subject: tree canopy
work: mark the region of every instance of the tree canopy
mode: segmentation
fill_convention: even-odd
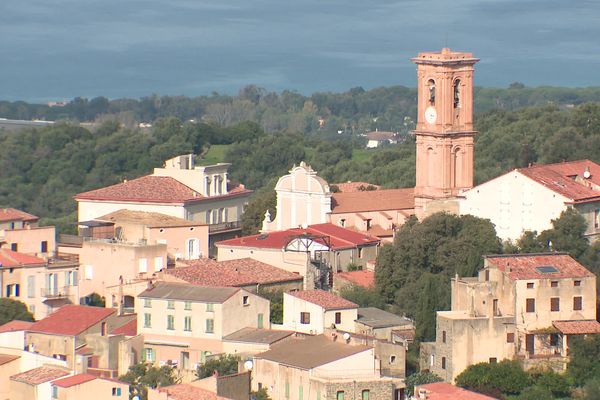
[[[143,362],[141,362],[130,367],[127,373],[118,379],[129,384],[130,398],[131,398],[137,394],[141,400],[148,400],[148,389],[172,385],[178,382],[179,378],[175,374],[173,367],[167,365],[159,367]]]
[[[34,318],[31,312],[28,311],[27,305],[17,300],[9,298],[0,298],[0,326],[8,322],[13,320],[30,321],[34,321]]]

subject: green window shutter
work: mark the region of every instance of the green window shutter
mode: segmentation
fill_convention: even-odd
[[[303,388],[301,384],[299,387],[299,400],[303,400]]]
[[[290,387],[289,382],[286,381],[285,386],[285,398],[288,398],[289,400],[290,394]]]

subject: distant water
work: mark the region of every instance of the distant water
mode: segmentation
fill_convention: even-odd
[[[357,86],[366,88],[395,85],[415,86],[415,66],[408,60],[420,51],[437,50],[445,46],[458,50],[471,51],[482,60],[477,66],[476,85],[504,87],[517,80],[529,86],[600,86],[600,0],[237,0],[0,0],[0,99],[35,101],[62,100],[78,96],[139,97],[155,93],[163,95],[204,95],[213,92],[234,94],[244,85],[253,84],[275,91],[289,89],[308,94],[318,91],[344,91]]]

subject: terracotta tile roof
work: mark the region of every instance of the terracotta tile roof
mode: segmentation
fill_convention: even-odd
[[[93,349],[87,346],[82,346],[84,347],[79,348],[76,350],[76,354],[83,355],[93,355]]]
[[[158,282],[153,288],[147,289],[138,295],[139,298],[149,298],[169,300],[180,300],[220,304],[224,302],[240,290],[243,289],[228,287],[212,287],[202,286],[185,283],[178,283]]]
[[[213,286],[222,287],[233,286],[238,287],[250,285],[275,283],[280,282],[303,281],[302,276],[284,270],[262,262],[249,258],[238,259],[218,262],[211,259],[205,258],[188,262],[189,267],[184,267],[165,270],[165,273],[192,284],[206,286]]]
[[[359,271],[341,272],[336,275],[337,277],[359,286],[367,288],[374,287],[375,281],[375,275],[373,271],[365,270],[361,270]]]
[[[320,306],[326,310],[343,309],[358,308],[358,305],[350,301],[326,291],[316,289],[314,290],[293,291],[288,293],[289,295]]]
[[[7,249],[0,249],[0,267],[6,268],[17,267],[25,265],[45,264],[46,262],[43,258],[37,257],[17,252]]]
[[[495,398],[457,387],[446,382],[438,382],[434,383],[426,384],[415,387],[415,395],[418,395],[420,389],[427,391],[427,400],[458,400],[456,399],[465,400],[497,400]]]
[[[367,232],[371,235],[375,236],[380,238],[391,237],[395,234],[394,233],[393,229],[385,229],[379,225],[373,225]]]
[[[75,375],[56,380],[52,384],[63,388],[67,388],[91,381],[96,379],[99,377],[89,374],[82,373]]]
[[[219,396],[215,393],[205,389],[189,384],[179,384],[175,385],[163,387],[156,389],[161,393],[167,393],[169,400],[226,400],[226,398]]]
[[[12,320],[0,326],[0,333],[18,331],[28,330],[34,322],[16,320]]]
[[[518,169],[517,171],[561,195],[566,197],[575,202],[583,202],[587,201],[600,200],[600,166],[594,162],[586,159],[582,160],[552,164],[542,165],[534,165],[530,167]],[[586,170],[590,173],[589,179],[584,177]]]
[[[305,235],[328,236],[330,241],[331,249],[336,250],[346,249],[364,245],[375,245],[380,242],[379,238],[347,229],[328,223],[312,225],[305,229],[299,228],[282,231],[276,231],[258,235],[247,236],[218,242],[217,245],[244,247],[282,249],[295,237]],[[314,239],[320,243],[324,244],[326,243],[319,238]]]
[[[564,334],[600,334],[600,323],[595,320],[567,320],[563,321],[553,321],[553,326],[557,329]]]
[[[3,365],[18,359],[21,357],[17,355],[3,354],[0,353],[0,365]]]
[[[279,341],[294,334],[294,331],[278,330],[262,329],[247,327],[223,337],[224,341],[254,343],[271,344]]]
[[[552,279],[593,277],[595,275],[567,254],[557,253],[547,253],[545,254],[522,254],[516,255],[484,256],[487,263],[496,267],[508,276],[511,280],[537,279]],[[554,267],[552,268],[543,268],[545,267]]]
[[[400,189],[385,189],[385,190],[333,193],[332,198],[332,214],[377,211],[399,210],[406,209],[414,209],[414,188],[404,188]]]
[[[244,188],[242,185],[232,188],[227,195],[206,197],[175,179],[170,177],[148,175],[142,177],[110,186],[78,194],[73,197],[77,200],[102,200],[111,201],[155,203],[190,203],[229,197],[251,193],[252,191]]]
[[[39,220],[39,217],[36,216],[17,209],[11,208],[0,208],[0,222],[21,221],[30,222]]]
[[[10,379],[16,381],[25,383],[31,385],[37,385],[60,378],[61,378],[70,374],[67,370],[57,367],[47,366],[44,366],[33,369],[11,376]]]
[[[293,338],[282,342],[274,344],[269,351],[256,355],[255,358],[268,360],[298,368],[308,370],[326,364],[372,349],[371,347],[360,345],[352,345],[328,339],[321,335]]]
[[[122,334],[126,336],[136,336],[137,334],[137,319],[133,319],[128,322],[123,325],[122,325],[115,329],[111,332],[109,333],[116,335]]]
[[[101,221],[113,222],[117,223],[124,222],[135,223],[151,227],[175,227],[198,226],[202,226],[207,224],[187,220],[155,212],[134,211],[125,209],[122,209],[96,218],[96,220]]]
[[[72,336],[77,335],[105,319],[117,311],[114,309],[108,308],[73,305],[65,305],[47,317],[34,323],[28,330],[34,332]]]
[[[366,187],[373,187],[377,190],[381,189],[381,186],[368,183],[369,182],[354,182],[348,181],[348,182],[332,184],[338,188],[340,193],[357,192],[364,192]]]

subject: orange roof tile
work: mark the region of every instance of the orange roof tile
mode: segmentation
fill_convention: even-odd
[[[43,258],[37,257],[17,252],[7,249],[0,249],[0,267],[6,268],[17,267],[25,265],[45,264],[46,262]]]
[[[517,171],[561,195],[566,197],[575,202],[580,202],[600,200],[600,166],[594,162],[586,159],[582,160],[552,164],[542,165],[534,165],[530,167],[518,169]],[[589,177],[585,178],[584,173],[589,170]]]
[[[73,197],[77,200],[100,200],[113,201],[155,203],[183,203],[198,202],[241,195],[251,193],[252,191],[244,188],[243,185],[231,189],[227,195],[206,197],[175,179],[170,177],[148,175],[142,177],[110,186],[86,192],[80,193]]]
[[[157,390],[162,393],[167,393],[169,400],[226,400],[226,398],[219,396],[215,393],[205,389],[195,386],[188,384],[180,384],[158,388]]]
[[[369,288],[374,287],[375,281],[375,275],[373,271],[365,270],[358,270],[360,271],[341,272],[336,275],[337,277],[345,280],[351,283],[362,287]]]
[[[326,291],[317,289],[313,290],[293,291],[288,293],[289,295],[320,306],[326,310],[358,308],[358,305],[350,301]]]
[[[221,245],[228,246],[278,249],[282,249],[294,238],[299,236],[308,235],[316,236],[315,241],[325,245],[327,243],[318,236],[326,236],[329,238],[331,249],[338,250],[356,247],[366,245],[375,245],[380,242],[379,238],[347,229],[328,223],[312,225],[305,229],[299,228],[282,231],[276,231],[258,235],[247,236],[218,242],[217,246]]]
[[[3,365],[18,359],[21,357],[17,355],[3,354],[0,353],[0,365]]]
[[[366,191],[366,188],[371,187],[377,190],[381,189],[381,186],[368,183],[369,182],[353,182],[350,181],[342,183],[337,183],[332,185],[336,186],[341,193],[356,192],[362,192]]]
[[[27,222],[36,221],[40,218],[36,216],[17,209],[11,208],[0,208],[0,222],[21,221],[25,221]]]
[[[112,314],[117,313],[115,309],[108,308],[73,305],[65,305],[47,317],[34,323],[28,330],[34,332],[73,336],[78,334],[107,318]]]
[[[188,262],[189,267],[184,267],[165,270],[165,273],[192,284],[198,285],[222,287],[231,286],[237,287],[250,285],[275,283],[279,282],[302,281],[302,277],[298,275],[259,261],[249,258],[230,260],[218,262],[214,260],[205,258]]]
[[[0,326],[0,333],[18,331],[28,330],[34,322],[16,320],[12,320]]]
[[[332,214],[347,213],[351,213],[375,211],[383,211],[409,209],[414,209],[414,188],[404,188],[400,189],[390,189],[371,191],[364,191],[343,193],[332,193]]]
[[[415,394],[418,395],[419,389],[427,391],[427,400],[458,400],[456,399],[465,400],[496,400],[495,398],[461,388],[457,387],[446,382],[438,382],[434,383],[426,384],[415,387]]]
[[[11,376],[10,379],[16,381],[25,383],[31,385],[37,385],[60,378],[70,374],[67,370],[57,367],[47,366],[44,366],[33,369]]]
[[[112,331],[111,334],[117,335],[122,334],[126,336],[136,336],[137,334],[137,321],[136,319],[132,319],[132,320],[117,328]]]
[[[65,388],[71,387],[97,379],[99,377],[89,374],[82,373],[75,375],[56,380],[53,383],[53,385]]]
[[[511,280],[536,279],[550,279],[591,277],[595,275],[568,255],[563,253],[549,253],[545,254],[525,254],[509,255],[485,256],[486,261],[497,268],[508,276]],[[543,267],[554,267],[554,270],[550,270]]]
[[[557,329],[564,334],[600,334],[600,323],[595,320],[566,320],[562,321],[553,321],[553,326]]]

